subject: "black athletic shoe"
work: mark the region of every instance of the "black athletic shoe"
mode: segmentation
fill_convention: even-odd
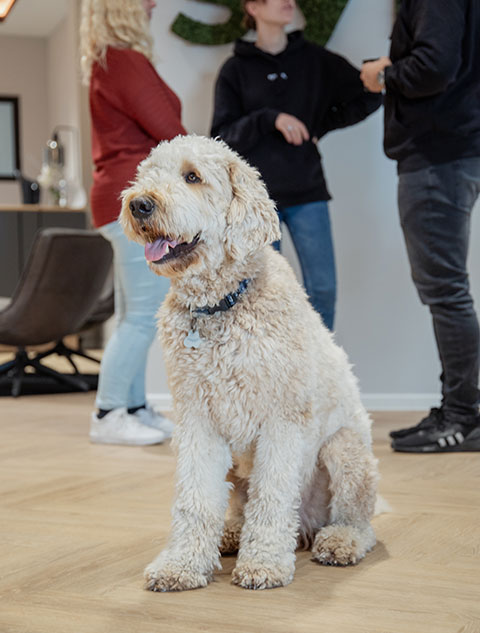
[[[463,423],[446,419],[442,419],[435,425],[430,424],[412,432],[405,436],[394,438],[391,444],[393,450],[401,452],[424,453],[458,452],[473,451],[480,451],[480,416],[476,416],[471,423]]]
[[[391,431],[389,434],[391,438],[395,439],[399,438],[404,437],[423,428],[437,424],[443,419],[443,412],[441,408],[431,408],[429,415],[422,419],[416,426],[403,429],[396,431]]]

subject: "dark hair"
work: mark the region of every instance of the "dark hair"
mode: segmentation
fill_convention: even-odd
[[[246,4],[250,2],[254,2],[258,1],[265,2],[265,0],[241,0],[241,4],[243,11],[244,15],[242,20],[242,24],[246,29],[250,30],[256,30],[256,23],[254,18],[247,12],[246,8]]]

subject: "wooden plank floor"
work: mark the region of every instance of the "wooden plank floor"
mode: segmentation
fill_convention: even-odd
[[[88,441],[89,416],[95,395],[87,393],[0,399],[0,633],[195,633],[200,632],[241,633],[480,633],[480,457],[477,453],[421,456],[392,453],[387,442],[387,430],[417,421],[418,414],[394,413],[374,414],[375,447],[382,475],[380,490],[392,506],[392,512],[374,519],[379,544],[361,564],[352,568],[322,567],[309,561],[308,553],[299,553],[295,580],[289,587],[253,593],[229,584],[235,558],[223,558],[223,569],[206,589],[174,594],[149,593],[142,589],[142,570],[165,542],[169,525],[174,463],[169,445],[141,448],[91,445]]]

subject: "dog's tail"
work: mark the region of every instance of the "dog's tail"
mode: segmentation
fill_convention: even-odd
[[[392,512],[393,511],[391,506],[386,499],[381,496],[382,495],[377,495],[374,512],[374,516],[377,516],[381,514],[388,513]]]

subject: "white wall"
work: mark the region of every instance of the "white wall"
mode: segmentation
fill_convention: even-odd
[[[36,178],[40,171],[42,156],[42,148],[46,139],[48,114],[46,85],[47,79],[46,43],[44,38],[32,37],[21,37],[0,35],[0,94],[19,97],[20,101],[19,116],[21,163],[22,170],[29,178]],[[14,181],[1,181],[0,182],[0,203],[16,204],[21,201],[19,184]]]
[[[65,17],[57,26],[48,39],[47,48],[49,136],[56,126],[64,126],[60,130],[60,142],[65,146],[65,176],[69,184],[69,205],[82,208],[85,204],[85,193],[78,190],[82,188],[84,163],[83,154],[90,157],[91,153],[89,144],[84,148],[83,135],[89,141],[89,127],[83,128],[85,124],[84,109],[86,101],[86,96],[81,86],[79,56],[79,0],[64,0],[66,7]],[[88,183],[91,177],[91,166],[87,163]]]
[[[427,408],[439,400],[439,367],[428,311],[420,304],[409,276],[409,269],[397,216],[395,164],[385,158],[382,151],[382,110],[353,128],[332,133],[321,143],[328,183],[334,198],[330,206],[336,248],[339,290],[336,322],[337,340],[346,350],[355,366],[366,404],[372,408]],[[188,44],[170,32],[169,28],[179,10],[205,22],[216,22],[228,16],[225,8],[187,0],[163,0],[154,11],[152,30],[155,38],[159,72],[183,101],[184,123],[189,132],[208,133],[211,118],[213,87],[217,69],[231,52],[231,46],[207,47]],[[384,0],[350,0],[329,43],[329,48],[345,56],[358,67],[363,59],[388,53],[388,39],[392,22],[391,3]],[[161,402],[167,390],[160,349],[157,342],[150,355],[146,388]],[[480,296],[480,250],[476,248],[480,235],[477,207],[473,225],[470,265],[474,298]],[[294,267],[299,270],[288,239],[285,250]]]
[[[47,41],[48,96],[48,113],[49,135],[53,130],[56,125],[68,125],[78,127],[80,119],[80,95],[81,91],[78,52],[78,32],[77,13],[75,0],[67,0],[67,11],[65,17],[57,26]]]
[[[56,0],[60,16],[51,32],[41,37],[10,35],[3,35],[3,29],[0,33],[0,94],[20,96],[20,130],[22,170],[29,178],[37,178],[41,168],[43,149],[55,126],[59,124],[71,125],[80,130],[81,124],[81,89],[79,79],[78,48],[78,0]],[[19,203],[21,199],[19,184],[13,181],[0,181],[0,203]],[[68,164],[72,165],[72,157],[67,155]],[[71,142],[66,148],[70,153]],[[5,26],[10,26],[10,22],[5,22]]]

